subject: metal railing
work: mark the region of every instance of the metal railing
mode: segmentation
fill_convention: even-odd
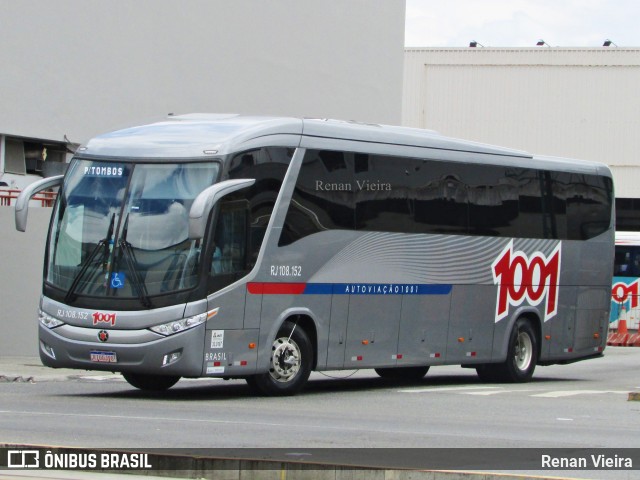
[[[0,189],[0,206],[15,206],[15,201],[22,190],[16,189]],[[58,192],[41,191],[30,200],[40,202],[40,206],[45,207],[52,207]]]

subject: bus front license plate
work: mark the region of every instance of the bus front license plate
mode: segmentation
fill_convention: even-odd
[[[117,358],[115,352],[103,351],[90,351],[90,359],[92,362],[105,363],[117,363]]]

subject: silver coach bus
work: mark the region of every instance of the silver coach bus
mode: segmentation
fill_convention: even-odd
[[[46,366],[120,372],[133,387],[151,390],[168,389],[182,377],[244,378],[260,394],[294,394],[302,389],[312,371],[371,368],[384,378],[419,379],[434,365],[456,364],[475,369],[484,381],[529,381],[536,365],[562,364],[603,355],[607,337],[614,248],[613,185],[610,170],[603,164],[531,155],[524,152],[453,139],[425,130],[326,120],[194,114],[98,136],[77,151],[65,176],[46,179],[24,191],[16,206],[16,228],[26,229],[28,198],[44,188],[61,185],[53,213],[46,247],[43,289],[39,317],[40,357]]]

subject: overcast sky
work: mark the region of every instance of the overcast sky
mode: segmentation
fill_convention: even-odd
[[[640,47],[640,0],[406,0],[406,23],[405,46],[410,47],[467,47],[470,41],[474,40],[485,46],[500,47],[533,47],[540,38],[552,46],[585,47],[600,47],[605,39],[609,39],[621,47]]]

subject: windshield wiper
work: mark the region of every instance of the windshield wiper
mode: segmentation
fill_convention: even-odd
[[[146,286],[137,269],[138,263],[131,245],[127,240],[129,214],[127,214],[122,232],[121,238],[118,244],[120,250],[124,257],[133,281],[134,288],[143,306],[147,308],[152,308],[153,306],[148,294]]]
[[[102,257],[98,263],[102,263],[104,274],[110,252],[109,243],[113,234],[115,216],[114,212],[111,217],[110,223],[106,237],[98,241],[98,242],[87,258],[80,265],[81,269],[75,276],[69,289],[65,297],[65,303],[70,303],[76,299],[75,291],[79,283],[86,273],[89,267],[102,248]]]

